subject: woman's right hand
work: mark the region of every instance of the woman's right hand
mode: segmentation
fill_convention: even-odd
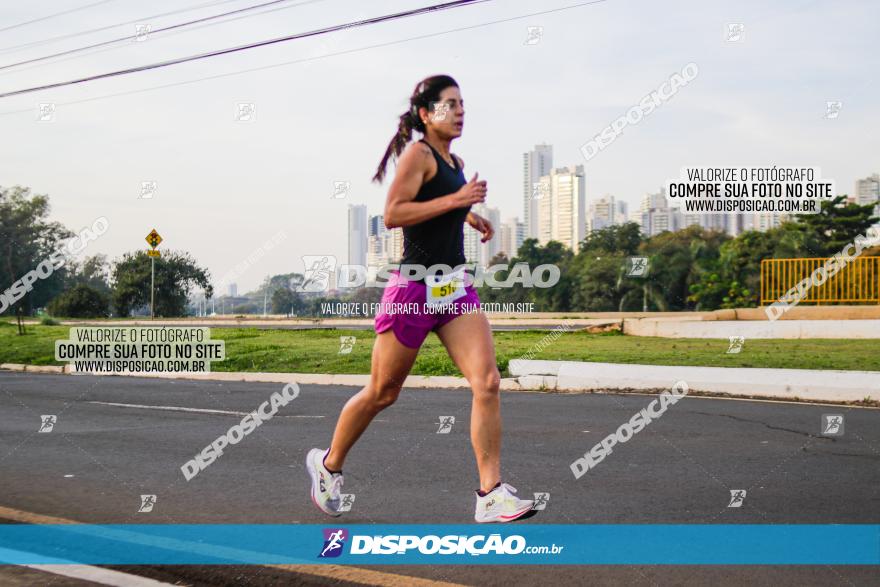
[[[487,189],[487,182],[484,180],[478,180],[478,173],[475,173],[471,180],[457,191],[452,196],[457,208],[465,207],[484,202],[486,197]]]

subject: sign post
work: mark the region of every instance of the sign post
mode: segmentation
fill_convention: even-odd
[[[150,316],[151,320],[154,319],[154,293],[155,271],[155,259],[160,256],[160,252],[156,248],[163,240],[154,227],[145,239],[152,248],[146,252],[151,259],[151,282],[150,295],[151,299],[150,306]]]

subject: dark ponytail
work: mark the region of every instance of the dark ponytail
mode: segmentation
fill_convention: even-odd
[[[392,138],[372,180],[379,183],[383,181],[389,160],[396,159],[403,151],[412,138],[413,130],[426,133],[425,126],[419,116],[419,108],[424,107],[430,110],[430,104],[439,100],[440,94],[446,87],[459,87],[456,81],[448,75],[437,75],[425,79],[417,84],[409,100],[410,106],[408,111],[400,115],[397,133]]]

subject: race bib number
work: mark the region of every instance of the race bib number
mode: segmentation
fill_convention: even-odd
[[[425,276],[425,282],[427,287],[426,302],[432,306],[445,306],[466,295],[464,275],[465,271],[463,267],[445,276]]]

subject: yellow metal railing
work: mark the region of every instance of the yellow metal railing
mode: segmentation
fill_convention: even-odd
[[[866,303],[880,304],[880,256],[858,257],[849,261],[835,275],[827,277],[823,284],[816,285],[811,282],[800,302],[811,304]],[[764,259],[761,263],[761,305],[767,305],[779,301],[786,301],[787,293],[801,281],[809,277],[827,262],[829,258],[796,258],[792,259]]]

